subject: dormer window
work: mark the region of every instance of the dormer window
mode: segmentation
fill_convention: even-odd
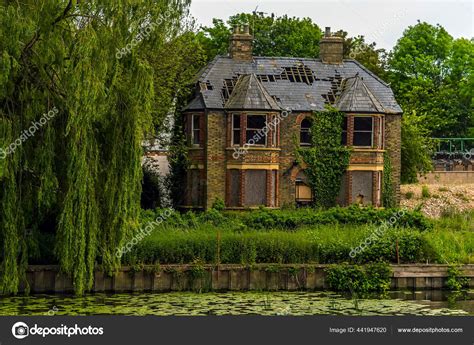
[[[300,127],[300,146],[310,146],[311,144],[311,138],[310,134],[311,124],[311,120],[307,118],[306,118],[302,120]]]

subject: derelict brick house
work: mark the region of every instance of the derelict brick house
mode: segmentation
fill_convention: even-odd
[[[256,57],[252,55],[252,37],[246,27],[235,29],[231,39],[229,56],[218,56],[201,71],[198,77],[195,97],[184,110],[190,164],[187,176],[186,201],[184,206],[208,208],[218,199],[224,200],[227,208],[237,208],[257,206],[279,207],[286,204],[302,204],[310,202],[313,197],[303,167],[294,162],[296,147],[309,145],[310,116],[312,112],[324,110],[327,103],[346,113],[342,141],[353,148],[349,166],[344,176],[338,201],[342,205],[357,203],[381,206],[381,191],[385,149],[389,152],[391,158],[394,187],[399,200],[401,111],[389,86],[355,60],[343,60],[343,43],[340,37],[331,37],[329,27],[320,43],[320,58]]]

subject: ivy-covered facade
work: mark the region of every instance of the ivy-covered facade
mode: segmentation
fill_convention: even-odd
[[[387,188],[397,204],[399,197],[400,165],[400,125],[402,111],[388,85],[356,61],[342,59],[342,39],[331,36],[329,28],[320,43],[320,57],[313,59],[302,58],[252,57],[252,37],[247,26],[234,29],[230,44],[229,55],[217,57],[199,73],[194,96],[183,113],[188,146],[188,166],[183,207],[208,208],[217,200],[224,200],[226,208],[235,209],[258,206],[277,207],[310,204],[317,198],[307,173],[308,166],[299,153],[314,146],[311,136],[312,121],[318,121],[318,114],[330,107],[344,113],[340,138],[341,144],[350,148],[350,158],[342,175],[337,203],[341,205],[357,204],[383,206],[383,187],[389,180],[392,188]],[[384,158],[390,160],[390,178],[384,177]]]

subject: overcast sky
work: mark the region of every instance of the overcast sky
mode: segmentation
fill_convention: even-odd
[[[208,26],[212,24],[212,18],[218,18],[227,20],[230,15],[243,12],[252,12],[258,5],[258,10],[269,14],[274,13],[278,16],[286,14],[291,17],[309,17],[323,29],[329,25],[333,32],[342,29],[348,32],[350,36],[364,35],[367,41],[375,41],[378,47],[389,49],[393,47],[405,28],[416,23],[418,19],[433,24],[440,24],[455,38],[464,37],[469,38],[473,37],[473,1],[457,0],[430,1],[426,0],[403,0],[399,1],[391,0],[369,0],[298,0],[294,1],[284,0],[261,0],[257,1],[237,0],[192,0],[191,11],[192,16],[196,18],[198,24]]]

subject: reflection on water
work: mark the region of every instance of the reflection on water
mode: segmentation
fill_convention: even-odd
[[[330,292],[256,292],[198,293],[186,292],[154,293],[91,294],[79,298],[69,295],[38,295],[0,298],[0,315],[246,315],[250,314],[269,315],[468,315],[474,315],[474,290],[457,293],[442,291],[419,291],[415,292],[399,291],[390,292],[384,296],[376,296],[366,297],[341,295]]]

